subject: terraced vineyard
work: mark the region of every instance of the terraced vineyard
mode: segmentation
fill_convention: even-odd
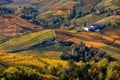
[[[24,34],[36,31],[39,31],[43,29],[39,26],[35,25],[31,23],[26,20],[13,16],[9,15],[4,15],[0,17],[0,38],[2,39],[3,38],[10,37],[14,37]]]
[[[0,0],[0,80],[89,80],[120,80],[120,4],[120,0],[14,0],[10,3],[4,2],[10,0]],[[89,28],[94,29],[89,31]]]
[[[1,51],[6,52],[12,52],[16,51],[25,50],[33,46],[41,43],[45,41],[54,40],[54,36],[51,30],[46,30],[44,31],[33,33],[19,37],[20,38],[15,38],[8,41],[0,45],[0,51],[3,52]]]
[[[61,60],[57,60],[53,59],[43,58],[38,54],[31,54],[25,53],[27,54],[10,54],[6,55],[2,54],[4,55],[1,54],[0,59],[2,63],[4,63],[5,66],[9,66],[20,65],[24,64],[25,65],[33,65],[37,67],[46,67],[44,66],[49,65],[49,67],[53,66],[57,66],[60,62],[61,65],[62,63],[64,67],[68,67],[65,65],[67,65],[66,61]]]

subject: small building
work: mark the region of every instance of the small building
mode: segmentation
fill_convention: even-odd
[[[105,28],[106,27],[111,25],[111,23],[106,23],[102,24],[93,24],[85,26],[83,29],[87,31],[91,31],[94,32],[99,31]]]
[[[90,24],[92,25],[88,25],[84,27],[84,30],[89,31],[93,31],[93,32],[97,30],[100,26],[101,25],[95,24]]]

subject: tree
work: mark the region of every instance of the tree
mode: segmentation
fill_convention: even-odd
[[[117,62],[111,62],[107,68],[107,75],[106,80],[116,80],[120,79],[120,63],[116,61]]]

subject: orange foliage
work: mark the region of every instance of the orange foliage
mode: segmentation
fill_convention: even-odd
[[[16,35],[20,35],[24,33],[25,32],[24,28],[27,28],[31,30],[29,31],[39,31],[43,29],[39,26],[39,27],[31,23],[26,20],[13,16],[8,15],[4,15],[0,17],[0,35],[1,39],[3,37],[15,37]]]
[[[54,12],[53,15],[63,15],[70,14],[70,10],[58,10]]]

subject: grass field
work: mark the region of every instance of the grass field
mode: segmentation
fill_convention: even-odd
[[[22,36],[21,37],[12,39],[0,45],[0,51],[3,52],[12,52],[16,51],[23,50],[27,49],[33,46],[43,42],[46,41],[53,40],[54,38],[54,36],[51,30],[45,30],[43,31],[37,32]]]
[[[119,61],[120,61],[120,49],[110,46],[104,46],[100,48],[104,50],[108,53],[106,54],[108,54]]]
[[[57,46],[53,45],[51,46],[39,47],[39,46],[34,49],[26,50],[27,51],[17,52],[20,53],[27,54],[25,53],[34,54],[38,54],[42,57],[52,59],[60,59],[60,55],[63,54],[61,53],[67,50],[71,50],[71,47],[69,46]]]

